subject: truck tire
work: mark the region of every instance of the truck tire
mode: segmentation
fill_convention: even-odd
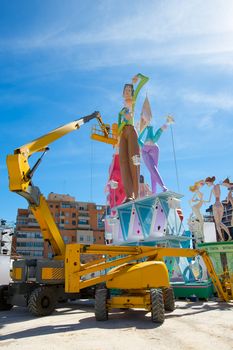
[[[33,315],[38,317],[50,315],[54,310],[56,305],[57,300],[56,299],[55,294],[51,288],[45,287],[39,287],[35,289],[34,289],[29,298],[28,305],[28,309]]]
[[[161,324],[164,322],[165,316],[164,311],[164,307],[163,292],[161,289],[157,289],[153,288],[151,290],[150,288],[151,306],[151,316],[152,322]]]
[[[108,311],[107,304],[108,292],[107,288],[98,288],[97,290],[96,288],[95,299],[95,317],[97,321],[104,321],[108,320]]]
[[[166,311],[174,311],[175,307],[175,301],[174,292],[172,287],[168,287],[170,288],[164,288],[163,291],[164,303],[164,307]]]
[[[0,289],[0,311],[5,311],[10,310],[13,306],[12,304],[8,304],[7,302],[6,295],[8,287],[9,286],[1,286]]]

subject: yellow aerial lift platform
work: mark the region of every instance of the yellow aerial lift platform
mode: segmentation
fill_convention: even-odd
[[[227,301],[231,300],[233,296],[232,290],[229,283],[221,283],[214,269],[212,262],[210,258],[205,250],[201,250],[177,248],[166,248],[142,246],[106,246],[71,244],[66,246],[65,265],[65,288],[67,293],[77,291],[94,284],[98,285],[105,282],[105,285],[96,289],[95,300],[95,312],[97,320],[106,320],[108,317],[108,310],[116,308],[142,308],[151,312],[152,322],[162,323],[164,320],[164,310],[169,311],[173,311],[175,306],[173,290],[170,285],[167,268],[163,260],[165,256],[194,258],[195,256],[199,255],[203,258],[218,295],[222,300]],[[80,264],[80,254],[102,254],[102,259],[97,260],[87,264]],[[82,280],[82,276],[102,270],[108,272],[89,280]],[[121,290],[118,296],[112,294],[108,291],[114,289]]]
[[[59,297],[66,298],[78,297],[79,293],[89,287],[96,286],[95,293],[95,311],[96,319],[100,321],[107,320],[109,310],[117,308],[142,308],[151,312],[152,321],[161,324],[164,320],[164,311],[174,311],[175,305],[173,290],[170,285],[167,267],[163,260],[165,256],[193,258],[198,255],[202,256],[219,297],[225,301],[231,300],[233,295],[231,287],[227,281],[220,281],[215,271],[211,260],[205,250],[201,250],[174,248],[162,248],[142,246],[114,246],[96,245],[66,244],[64,261],[46,260],[37,262],[35,275],[37,280],[29,278],[25,281],[25,265],[20,261],[16,262],[13,271],[14,282],[10,285],[8,298],[6,302],[10,306],[20,304],[19,295],[24,290],[25,304],[31,313],[37,316],[44,316],[53,312]],[[101,256],[101,258],[84,264],[81,263],[81,254],[93,254]],[[83,278],[96,272],[100,272],[99,276],[88,279]],[[110,294],[113,289],[118,290],[118,295]],[[20,284],[23,289],[18,289]]]
[[[40,192],[39,188],[33,185],[32,177],[49,145],[56,140],[72,131],[77,130],[83,124],[95,118],[97,119],[101,130],[100,134],[95,134],[94,138],[113,145],[117,142],[117,138],[114,126],[111,133],[109,125],[104,124],[99,113],[95,112],[90,115],[74,121],[54,130],[47,134],[15,150],[13,154],[7,157],[10,190],[26,198],[30,208],[38,222],[44,239],[50,244],[54,252],[53,259],[25,259],[15,261],[13,265],[12,277],[13,281],[10,285],[0,286],[0,310],[10,309],[14,305],[22,305],[27,306],[31,313],[37,316],[42,316],[51,314],[59,300],[69,298],[77,298],[83,290],[95,286],[95,312],[97,320],[106,320],[110,309],[118,307],[122,308],[137,307],[151,311],[153,322],[163,323],[164,319],[164,309],[172,311],[174,307],[174,294],[169,282],[168,272],[162,257],[167,256],[179,257],[183,256],[194,257],[199,254],[203,257],[220,299],[227,301],[232,298],[233,291],[225,281],[220,281],[214,270],[212,263],[205,250],[198,250],[171,248],[163,248],[140,246],[118,246],[65,244],[44,197]],[[100,259],[83,264],[81,262],[81,254],[94,254],[101,255]],[[35,152],[44,152],[31,169],[28,159]],[[99,271],[99,276],[84,280],[85,275],[92,274]],[[118,295],[110,294],[113,289],[118,290]]]

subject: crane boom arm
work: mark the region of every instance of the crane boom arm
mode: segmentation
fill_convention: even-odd
[[[36,139],[29,143],[22,146],[14,151],[14,153],[28,154],[28,158],[33,153],[45,150],[49,144],[69,133],[80,128],[80,126],[86,123],[95,118],[102,121],[99,112],[95,112],[90,115],[83,117],[69,123],[57,128],[46,134]]]
[[[54,251],[54,255],[58,258],[64,258],[65,250],[65,245],[59,230],[50,211],[48,204],[45,198],[41,193],[38,187],[33,185],[32,181],[32,177],[39,164],[40,163],[44,153],[48,150],[48,146],[55,141],[69,133],[80,128],[80,126],[95,118],[97,119],[100,126],[105,133],[105,137],[108,138],[108,131],[100,116],[99,112],[95,112],[90,115],[81,118],[57,128],[46,134],[14,150],[14,153],[7,156],[7,164],[9,179],[9,189],[12,191],[17,193],[25,198],[28,202],[30,208],[39,224],[44,240],[49,242]],[[28,161],[29,157],[36,152],[44,152],[33,167],[31,169]]]
[[[225,301],[231,300],[233,296],[232,292],[227,283],[221,282],[215,270],[210,257],[206,251],[202,249],[174,248],[145,246],[117,246],[95,245],[69,244],[66,247],[65,264],[66,292],[73,292],[100,283],[107,281],[113,278],[114,274],[118,274],[120,270],[112,270],[111,273],[103,274],[86,280],[82,280],[82,276],[93,273],[116,267],[125,266],[125,264],[131,263],[143,259],[147,261],[163,261],[163,257],[186,257],[193,258],[199,255],[203,258],[205,264],[210,277],[211,278],[219,298]],[[90,254],[103,255],[100,259],[83,264],[81,262],[81,254]],[[114,257],[114,259],[108,259]]]

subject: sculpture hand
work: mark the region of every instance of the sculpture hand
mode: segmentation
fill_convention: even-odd
[[[135,84],[136,84],[138,80],[138,76],[136,74],[132,79],[132,83]]]
[[[162,125],[161,129],[164,131],[165,130],[169,127],[167,126],[169,125],[166,124]]]
[[[167,116],[166,120],[167,124],[174,124],[175,121],[173,117],[171,116]]]

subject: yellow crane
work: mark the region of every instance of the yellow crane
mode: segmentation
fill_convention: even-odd
[[[13,154],[7,156],[7,164],[9,176],[9,189],[26,198],[33,213],[39,224],[44,240],[49,242],[53,249],[54,255],[52,259],[20,260],[14,262],[12,276],[13,282],[8,285],[0,286],[0,310],[9,309],[14,305],[20,305],[27,306],[30,312],[37,316],[51,315],[59,299],[77,298],[83,290],[95,286],[95,311],[96,319],[100,321],[107,320],[108,316],[108,311],[114,308],[123,308],[136,307],[151,311],[152,321],[161,324],[164,320],[164,310],[172,311],[175,307],[173,290],[170,285],[167,267],[163,261],[163,257],[168,256],[179,257],[183,256],[194,257],[199,254],[203,257],[220,299],[228,301],[231,297],[232,293],[227,284],[222,284],[215,272],[211,261],[205,250],[199,250],[170,248],[119,246],[65,244],[48,206],[46,199],[41,193],[38,187],[33,185],[32,178],[50,144],[56,140],[73,131],[79,129],[81,125],[86,123],[95,118],[99,122],[100,132],[94,132],[92,138],[113,145],[117,143],[116,128],[103,123],[99,111],[62,126],[35,140],[16,149]],[[81,263],[81,254],[98,254],[102,258],[83,264]],[[43,152],[35,164],[31,169],[28,160],[30,156],[37,152]],[[99,272],[99,276],[88,279],[82,278],[95,272]],[[111,294],[111,290],[118,290],[118,295]]]

